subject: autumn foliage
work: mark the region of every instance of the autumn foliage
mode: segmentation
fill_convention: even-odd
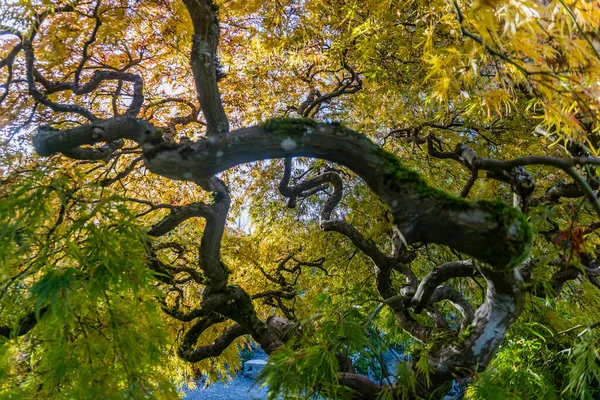
[[[593,0],[301,0],[232,0],[52,1],[8,1],[0,5],[0,396],[8,398],[176,398],[182,385],[228,379],[240,366],[240,351],[261,345],[271,359],[261,378],[274,398],[441,398],[456,381],[467,399],[594,398],[600,389],[599,342],[600,236],[600,2]],[[408,355],[393,364],[383,358],[391,351]]]

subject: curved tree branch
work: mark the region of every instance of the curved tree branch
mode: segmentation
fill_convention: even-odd
[[[341,78],[336,77],[337,83],[335,87],[329,93],[321,94],[316,88],[311,88],[304,102],[297,108],[290,108],[293,110],[299,115],[303,117],[310,117],[315,115],[319,110],[322,104],[330,102],[331,100],[346,94],[352,94],[357,92],[362,89],[362,81],[360,77],[349,64],[345,61],[346,52],[344,52],[341,71],[349,73]],[[314,74],[309,77],[302,79],[310,83],[315,74]]]
[[[486,300],[477,311],[467,337],[450,347],[444,346],[428,355],[428,361],[438,379],[443,380],[466,371],[483,369],[495,353],[506,332],[522,310],[521,279],[513,270],[527,254],[531,244],[532,234],[523,216],[515,209],[502,203],[481,201],[473,202],[452,196],[428,186],[420,176],[404,167],[396,157],[384,151],[360,134],[337,124],[319,124],[312,121],[287,119],[273,120],[256,127],[242,129],[195,143],[176,145],[162,141],[159,132],[147,122],[125,117],[121,117],[64,131],[41,130],[33,141],[40,155],[47,155],[73,147],[124,138],[135,140],[142,145],[145,164],[150,171],[173,179],[194,181],[202,184],[215,174],[238,164],[268,158],[299,156],[317,157],[340,163],[357,173],[391,210],[395,224],[408,244],[421,241],[447,245],[489,264],[480,270],[488,285]],[[254,313],[240,311],[251,307],[251,298],[240,289],[234,297],[231,307],[218,311],[248,329],[266,351],[270,352],[281,345],[281,341]],[[218,274],[223,274],[220,286],[223,290],[227,275],[216,254],[211,262],[219,264]],[[391,266],[382,270],[382,283],[387,285]],[[207,268],[201,265],[207,277],[212,280]],[[404,307],[398,300],[396,307]],[[220,243],[220,234],[214,244]],[[224,227],[224,220],[217,225]]]
[[[427,305],[431,303],[431,298],[438,286],[452,278],[472,276],[476,275],[477,271],[474,263],[470,260],[464,260],[466,261],[450,262],[442,265],[431,272],[423,279],[419,285],[415,294],[411,300],[411,305],[416,313],[420,313]]]
[[[436,288],[429,299],[428,306],[444,300],[448,300],[460,313],[462,315],[461,330],[463,330],[474,320],[475,310],[471,304],[464,298],[460,292],[450,285],[441,285]]]
[[[98,0],[94,8],[93,13],[94,23],[94,27],[90,36],[85,42],[82,51],[82,58],[74,74],[74,84],[78,86],[81,73],[86,63],[91,56],[88,54],[88,50],[91,45],[95,42],[97,35],[99,29],[102,23],[100,16],[98,12],[101,4],[101,0]]]
[[[503,269],[515,266],[523,257],[530,245],[531,233],[522,215],[510,207],[499,203],[482,201],[472,202],[451,196],[428,186],[419,175],[405,168],[397,158],[382,150],[358,133],[335,124],[322,124],[301,120],[276,120],[256,127],[241,129],[226,135],[191,144],[179,145],[165,143],[158,139],[160,132],[146,121],[120,117],[63,131],[41,129],[33,140],[39,155],[47,155],[81,145],[126,138],[135,140],[142,144],[147,168],[151,171],[173,179],[199,181],[238,164],[268,158],[295,156],[319,157],[345,165],[359,175],[390,208],[396,224],[408,243],[422,241],[448,245],[458,250]]]
[[[76,82],[70,82],[52,83],[47,80],[35,69],[34,74],[37,81],[41,83],[45,90],[45,95],[53,94],[59,92],[68,90],[77,95],[82,95],[91,93],[97,89],[105,80],[112,80],[130,82],[133,84],[133,92],[131,102],[126,112],[127,116],[136,117],[139,113],[144,100],[143,89],[143,81],[140,75],[132,73],[117,71],[109,71],[105,70],[95,71],[91,79],[83,85],[80,85]]]
[[[98,117],[85,108],[78,105],[54,103],[50,100],[35,87],[34,70],[35,72],[34,63],[34,53],[32,44],[30,39],[24,38],[23,43],[23,49],[26,61],[26,71],[29,94],[38,102],[46,106],[55,112],[59,112],[76,113],[93,122],[98,120]]]
[[[533,269],[539,264],[532,259],[520,266],[519,271],[527,285],[527,291],[534,296],[542,298],[554,298],[559,296],[564,286],[568,282],[579,278],[583,275],[595,286],[599,288],[597,276],[600,275],[600,270],[594,263],[589,254],[581,253],[580,257],[583,265],[578,266],[570,263],[563,259],[557,259],[548,264],[560,267],[551,277],[547,282],[532,282],[532,275]]]
[[[342,220],[331,220],[331,214],[341,200],[343,192],[343,181],[337,172],[327,172],[311,179],[307,179],[294,186],[289,187],[289,178],[291,174],[291,161],[287,158],[284,162],[285,168],[283,178],[279,185],[279,189],[285,196],[290,198],[288,205],[293,205],[296,197],[328,183],[333,187],[333,192],[328,198],[323,206],[320,216],[321,228],[325,231],[334,231],[343,235],[352,241],[354,245],[372,260],[374,264],[376,287],[383,299],[396,299],[385,303],[389,305],[394,313],[400,325],[417,340],[425,340],[430,331],[412,318],[405,308],[402,299],[398,298],[396,290],[392,287],[390,274],[393,268],[407,276],[408,286],[415,292],[413,288],[416,284],[416,278],[410,269],[396,260],[399,258],[391,258],[382,253],[373,242],[367,239],[352,225]],[[447,326],[433,305],[430,310],[436,324],[443,327]]]
[[[149,236],[161,236],[169,232],[186,220],[193,217],[206,217],[213,212],[212,211],[211,207],[202,203],[193,203],[188,205],[180,207],[173,207],[170,214],[154,225],[147,233]]]
[[[62,153],[72,159],[85,160],[104,160],[108,158],[117,150],[123,147],[124,141],[120,139],[113,141],[96,148],[84,147],[79,147],[68,150]]]
[[[551,204],[555,204],[559,202],[561,198],[576,198],[583,197],[585,194],[581,187],[575,183],[559,183],[552,186],[547,189],[543,196],[531,199],[531,205],[534,206],[541,204],[547,203]]]
[[[218,340],[224,337],[224,335],[211,344],[206,346],[195,347],[196,343],[201,335],[209,328],[214,325],[225,321],[225,318],[215,313],[211,313],[201,318],[186,332],[178,350],[179,357],[190,362],[196,362],[209,357],[213,357],[219,355],[224,349],[230,345],[233,340],[229,341],[225,340]],[[234,325],[235,328],[239,328],[239,325]],[[240,336],[244,333],[241,333],[237,336]]]

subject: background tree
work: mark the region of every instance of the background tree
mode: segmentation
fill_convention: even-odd
[[[203,374],[217,380],[238,360],[238,346],[255,340],[273,360],[263,374],[274,395],[382,398],[442,396],[454,378],[472,378],[466,394],[473,398],[592,396],[598,386],[597,356],[598,223],[599,40],[600,8],[596,2],[525,1],[356,1],[212,2],[205,0],[127,2],[106,0],[73,2],[16,2],[2,6],[2,42],[0,112],[2,119],[0,284],[1,390],[5,396],[87,398],[114,396],[173,398],[176,384]],[[398,371],[386,371],[379,354],[389,346],[404,346],[413,361],[400,363]],[[357,355],[378,366],[380,381],[369,380],[355,361]]]

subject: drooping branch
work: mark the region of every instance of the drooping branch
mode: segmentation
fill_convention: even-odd
[[[195,268],[183,266],[180,266],[173,269],[173,273],[176,274],[183,272],[187,273],[190,277],[182,281],[184,282],[176,281],[176,283],[184,283],[190,280],[192,280],[199,284],[204,283],[205,279],[202,274],[195,269]]]
[[[179,357],[190,362],[196,362],[208,357],[213,357],[219,355],[224,349],[222,346],[228,347],[230,343],[222,341],[215,341],[212,345],[195,347],[196,343],[201,335],[209,328],[214,325],[225,321],[225,318],[215,313],[211,313],[201,318],[186,332],[178,350]]]
[[[269,291],[260,292],[255,294],[251,296],[253,300],[254,299],[258,299],[268,297],[273,297],[282,298],[290,300],[294,298],[296,295],[296,293],[292,291],[276,290],[267,290]]]
[[[576,183],[557,183],[557,184],[550,186],[542,196],[538,198],[533,198],[531,201],[531,205],[534,206],[541,204],[555,204],[559,202],[561,198],[579,198],[584,196],[585,194],[584,190]]]
[[[163,304],[162,309],[166,314],[182,322],[190,322],[198,318],[205,316],[208,313],[202,308],[197,308],[193,309],[187,313],[182,311],[175,307],[169,307],[165,304]]]
[[[556,297],[560,294],[565,283],[569,281],[574,280],[581,276],[581,271],[574,267],[568,266],[569,267],[562,268],[553,274],[549,281],[540,285],[540,283],[529,288],[529,292],[538,297],[543,298],[552,298]]]
[[[521,167],[527,165],[547,165],[556,167],[562,170],[573,179],[583,192],[585,196],[600,217],[600,202],[590,184],[573,168],[577,166],[590,165],[600,165],[600,157],[582,157],[560,158],[545,156],[529,156],[527,157],[521,157],[506,161],[483,158],[478,159],[478,164],[484,169],[510,170],[517,167]]]
[[[179,356],[186,361],[191,362],[197,362],[210,357],[215,357],[219,355],[228,347],[232,344],[234,340],[248,333],[240,324],[235,323],[231,327],[227,328],[215,341],[208,345],[200,346],[194,348],[187,351],[183,351],[178,353]]]
[[[379,398],[384,388],[370,379],[361,375],[355,373],[341,372],[338,375],[339,383],[344,386],[354,391],[357,395],[359,399],[368,400],[375,400]]]
[[[598,185],[585,179],[574,169],[578,166],[600,165],[600,158],[596,157],[575,156],[568,158],[560,158],[548,156],[533,156],[521,157],[510,160],[500,160],[478,157],[474,151],[464,144],[458,144],[453,152],[444,152],[435,147],[436,138],[430,135],[427,139],[429,155],[443,159],[453,159],[459,162],[469,169],[472,173],[479,170],[489,171],[487,177],[509,183],[517,197],[514,205],[526,210],[530,195],[534,189],[534,182],[532,177],[523,167],[529,165],[548,165],[561,169],[576,182],[569,184],[559,184],[551,187],[542,198],[531,200],[532,205],[536,205],[542,202],[556,203],[562,197],[580,197],[585,196],[600,216],[600,202],[594,190]]]
[[[352,225],[342,220],[328,220],[321,223],[323,231],[333,231],[343,235],[350,239],[353,244],[378,265],[385,265],[392,262],[389,257],[382,253],[377,247],[377,245],[370,240],[366,238]]]
[[[478,176],[478,171],[483,170],[487,171],[487,177],[493,179],[510,184],[515,196],[513,205],[523,210],[527,210],[530,195],[533,193],[535,187],[533,177],[521,166],[517,166],[505,169],[500,169],[487,166],[482,163],[476,152],[464,144],[458,144],[453,151],[441,151],[441,142],[434,135],[430,135],[426,138],[428,153],[429,155],[440,159],[451,159],[457,161],[469,170],[471,174],[470,178],[461,192],[461,197],[466,197]]]

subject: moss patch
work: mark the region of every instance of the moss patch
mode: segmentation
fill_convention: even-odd
[[[499,200],[487,201],[483,200],[475,202],[456,196],[447,193],[429,186],[425,181],[422,176],[406,167],[402,163],[396,156],[378,147],[374,152],[384,163],[381,173],[384,179],[384,183],[393,191],[406,194],[412,197],[434,200],[436,207],[440,210],[455,212],[482,211],[487,213],[489,222],[497,224],[497,228],[485,234],[485,239],[490,243],[501,243],[506,246],[504,254],[499,254],[497,245],[491,245],[486,249],[478,249],[476,258],[498,267],[512,269],[526,258],[529,252],[533,237],[533,233],[523,214],[517,209]]]
[[[472,325],[468,325],[459,335],[456,342],[456,346],[459,348],[463,347],[465,343],[469,338],[473,332],[474,328],[474,326]]]
[[[525,217],[518,209],[507,204],[499,200],[491,201],[479,201],[475,204],[490,213],[490,220],[497,222],[499,224],[498,233],[498,240],[502,240],[505,244],[507,253],[511,255],[511,259],[507,264],[507,269],[513,268],[525,260],[529,254],[533,240],[533,232]],[[494,258],[498,256],[490,253],[490,260],[484,260],[494,265]]]
[[[473,203],[460,197],[452,195],[428,185],[421,175],[414,171],[404,166],[400,160],[394,155],[378,147],[375,151],[376,155],[385,161],[385,168],[383,172],[384,177],[388,183],[394,190],[401,191],[406,191],[414,195],[425,198],[433,198],[440,207],[449,208],[459,211],[465,211],[474,209]]]
[[[303,118],[276,118],[261,122],[258,126],[270,135],[275,136],[301,136],[307,133],[311,129],[315,129],[317,125],[317,122],[311,119]]]

